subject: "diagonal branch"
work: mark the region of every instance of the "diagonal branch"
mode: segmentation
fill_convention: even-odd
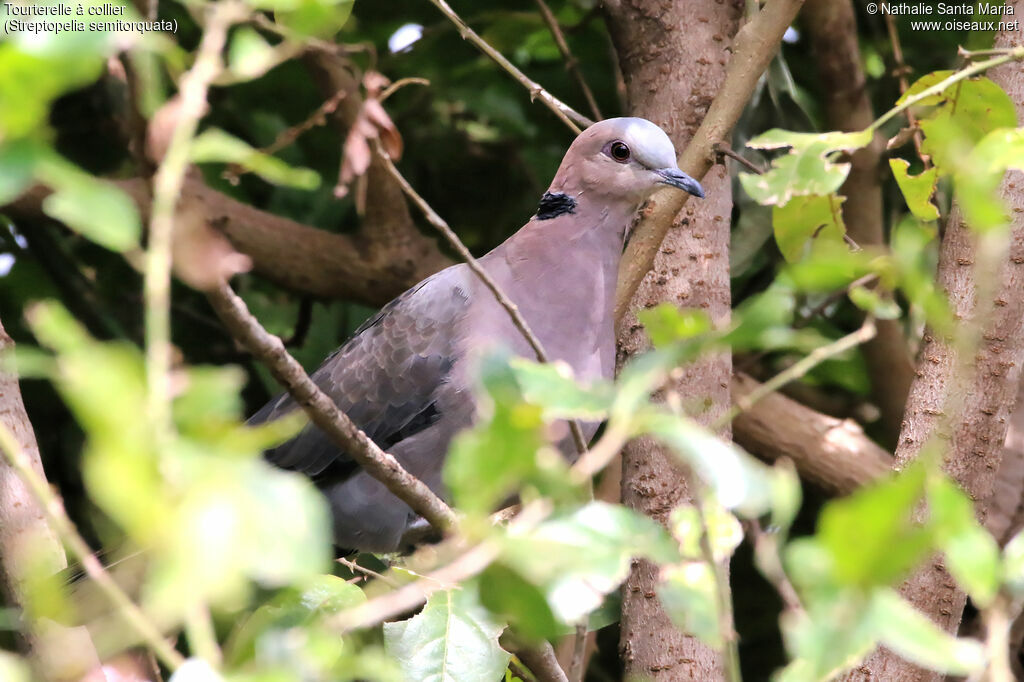
[[[498,51],[487,43],[460,18],[445,0],[430,0],[458,29],[461,36],[472,43],[501,67],[528,90],[532,99],[538,98],[561,120],[575,133],[581,133],[580,125],[587,127],[594,122],[556,98],[538,84],[523,73]]]
[[[411,474],[390,454],[382,450],[342,412],[328,396],[311,380],[302,367],[287,351],[279,338],[268,333],[248,310],[245,304],[232,290],[228,283],[222,282],[219,286],[207,292],[208,299],[227,328],[251,353],[265,364],[278,382],[284,386],[313,422],[366,471],[442,533],[446,533],[456,525],[457,519],[453,511],[427,485]]]
[[[579,66],[579,61],[575,58],[570,49],[556,17],[544,0],[536,0],[537,5],[543,19],[551,31],[554,40],[566,63],[566,67],[576,80],[588,104],[595,120],[602,120],[603,118],[593,94],[586,81]]]

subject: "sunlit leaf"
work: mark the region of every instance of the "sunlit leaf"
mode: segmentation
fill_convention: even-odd
[[[721,616],[717,599],[717,588],[714,573],[707,563],[695,561],[670,566],[663,569],[657,588],[657,593],[666,613],[675,625],[684,631],[697,637],[712,647],[719,648],[723,645],[720,624]]]
[[[822,196],[814,195],[792,197],[786,204],[773,207],[772,218],[775,237],[779,248],[785,258],[791,262],[799,260],[803,257],[807,243],[818,244],[826,242],[842,243],[845,230],[842,214],[842,204],[846,198],[833,195]]]
[[[248,27],[240,27],[233,33],[228,53],[228,63],[231,71],[240,76],[247,78],[254,78],[263,74],[276,63],[274,50],[258,32]]]
[[[712,330],[711,320],[705,312],[700,310],[681,309],[669,303],[661,303],[653,308],[638,311],[637,315],[640,322],[644,326],[654,345],[659,347],[705,334]]]
[[[384,623],[385,649],[399,664],[407,680],[421,680],[425,682],[491,682],[500,679],[511,656],[498,645],[498,637],[505,627],[493,621],[487,611],[480,604],[474,589],[467,587],[435,591],[421,612],[407,621]]]
[[[605,595],[616,588],[627,576],[631,557],[642,556],[660,562],[669,562],[679,559],[678,549],[666,531],[652,520],[624,507],[600,502],[592,502],[567,515],[550,519],[531,529],[516,529],[509,533],[503,545],[502,560],[525,578],[542,589],[555,616],[564,623],[572,624],[599,606]]]
[[[937,185],[938,172],[936,168],[932,168],[912,177],[908,173],[910,163],[902,159],[890,159],[889,164],[893,174],[911,212],[919,219],[925,221],[935,220],[939,218],[939,211],[930,199]]]
[[[701,522],[701,515],[694,505],[687,504],[681,505],[672,511],[669,522],[670,529],[673,535],[680,544],[680,550],[683,556],[689,559],[698,559],[702,557],[701,538],[705,531],[705,524],[709,544],[715,561],[720,562],[730,557],[743,538],[743,532],[738,520],[721,506],[709,501],[704,504],[703,515],[704,526]]]
[[[1024,594],[1024,531],[1020,531],[1004,547],[1003,566],[1004,582],[1017,598]]]
[[[596,381],[581,386],[573,376],[572,369],[565,363],[538,363],[517,357],[509,358],[509,364],[527,402],[542,407],[544,416],[549,419],[568,418],[599,421],[605,418],[611,406],[614,393],[611,383]]]

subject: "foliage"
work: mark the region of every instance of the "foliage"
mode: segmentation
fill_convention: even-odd
[[[360,570],[334,566],[326,506],[306,478],[270,467],[259,454],[305,425],[301,417],[250,429],[242,420],[273,389],[210,317],[199,293],[174,285],[172,330],[181,358],[168,375],[172,395],[156,397],[146,341],[138,271],[155,247],[130,196],[102,177],[140,174],[138,141],[121,131],[104,152],[91,146],[113,122],[138,113],[150,122],[149,147],[169,149],[181,102],[171,94],[197,66],[208,5],[160,3],[161,18],[180,22],[178,33],[20,33],[0,45],[0,206],[38,182],[50,191],[41,209],[74,232],[11,221],[1,244],[11,264],[0,290],[0,317],[25,351],[16,358],[43,451],[71,513],[91,543],[144,557],[131,597],[163,632],[186,634],[178,647],[190,656],[170,681],[282,682],[352,680],[496,680],[508,672],[511,655],[498,638],[507,629],[531,643],[615,624],[617,592],[636,559],[658,566],[658,596],[674,624],[718,649],[737,647],[738,622],[722,570],[757,522],[768,524],[758,543],[758,565],[771,581],[776,564],[799,599],[777,618],[785,649],[775,680],[823,680],[853,666],[879,642],[918,664],[950,674],[978,674],[989,662],[981,642],[947,635],[901,600],[894,586],[936,551],[943,552],[951,574],[980,610],[1024,597],[1024,541],[1018,536],[1002,550],[976,520],[972,501],[941,470],[942,451],[840,500],[805,499],[791,465],[766,465],[687,416],[693,407],[658,394],[684,363],[709,352],[750,353],[772,369],[830,345],[864,316],[926,323],[941,334],[961,333],[934,283],[937,225],[948,218],[951,191],[973,231],[997,240],[1006,237],[1007,211],[996,191],[1006,169],[1023,167],[1024,139],[1008,95],[984,76],[963,77],[913,104],[928,165],[904,145],[888,161],[893,216],[888,245],[850,249],[842,214],[851,153],[894,131],[891,117],[860,131],[817,133],[820,106],[799,45],[787,47],[772,66],[736,137],[768,156],[768,172],[738,174],[734,316],[727,328],[716,328],[705,313],[663,305],[639,315],[656,349],[627,365],[615,383],[580,384],[564,366],[496,355],[483,364],[480,419],[455,440],[443,474],[451,498],[463,515],[459,551],[486,550],[484,565],[441,585],[425,574],[459,564],[447,544]],[[248,204],[332,231],[355,232],[364,209],[357,196],[336,201],[331,181],[342,164],[336,130],[316,124],[286,147],[273,146],[322,103],[296,56],[316,40],[339,43],[356,72],[428,78],[430,86],[407,85],[388,97],[364,87],[380,109],[368,123],[404,136],[403,171],[475,251],[494,245],[529,215],[571,136],[514,81],[500,74],[425,2],[355,3],[350,0],[249,0],[232,23],[199,132],[180,144],[209,184]],[[561,458],[549,439],[567,420],[606,424],[595,451],[644,435],[661,441],[693,476],[693,503],[672,511],[667,529],[625,506],[590,499],[591,475]],[[467,17],[487,41],[571,104],[582,102],[548,28],[531,5],[503,1]],[[908,58],[930,70],[900,96],[884,69],[890,47],[868,30],[861,36],[871,91],[880,111],[908,108],[910,99],[956,75],[947,69],[960,36],[913,35],[906,46]],[[139,644],[140,635],[103,605],[97,618],[89,585],[41,581],[31,591],[30,613],[69,623],[86,622],[105,655]],[[618,108],[605,31],[584,2],[551,3],[605,114]],[[298,357],[310,368],[367,315],[365,307],[317,307]],[[267,281],[242,279],[243,298],[271,331],[290,337],[302,304]],[[864,392],[863,357],[851,351],[814,367],[803,384],[859,401]],[[432,584],[423,608],[357,629],[348,624],[416,580]],[[406,22],[419,25],[423,35],[412,48],[388,53],[386,43]],[[22,657],[0,650],[0,680],[29,680]],[[488,515],[513,497],[529,512],[506,524],[493,524]],[[85,111],[95,99],[117,102],[118,111]],[[166,400],[169,424],[153,410]]]

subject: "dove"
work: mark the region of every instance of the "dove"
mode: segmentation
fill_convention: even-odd
[[[518,308],[552,361],[565,362],[579,380],[613,379],[615,363],[614,302],[619,264],[635,212],[653,191],[667,185],[703,198],[701,184],[677,168],[675,148],[666,133],[652,121],[625,116],[595,123],[579,134],[568,149],[536,212],[519,231],[477,261]],[[535,355],[505,309],[466,264],[457,264],[430,276],[394,299],[368,320],[310,376],[369,437],[439,495],[446,496],[441,476],[445,456],[454,435],[475,422],[477,406],[473,367],[480,354],[493,349],[533,359]],[[423,522],[417,514],[368,474],[320,430],[310,423],[297,436],[265,453],[272,464],[309,475],[328,500],[333,518],[335,544],[342,548],[383,553],[399,550],[405,533]],[[277,419],[299,407],[287,393],[276,397],[250,418],[251,425]],[[578,454],[566,428],[558,446],[570,460]],[[598,425],[585,424],[586,437],[592,437]]]

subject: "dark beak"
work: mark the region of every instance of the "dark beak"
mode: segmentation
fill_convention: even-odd
[[[659,183],[669,185],[685,191],[697,197],[704,198],[705,195],[702,187],[699,182],[677,168],[666,168],[653,171],[662,178]]]

